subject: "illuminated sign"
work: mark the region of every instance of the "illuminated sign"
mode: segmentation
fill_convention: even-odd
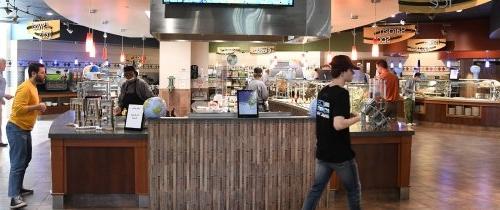
[[[35,38],[43,40],[47,40],[56,39],[60,37],[60,20],[51,20],[47,21],[35,21],[30,23],[27,27],[28,33],[32,34]]]
[[[444,48],[446,45],[446,39],[409,39],[407,43],[407,51],[416,52],[429,52],[438,50]]]
[[[363,29],[364,43],[369,44],[375,44],[373,43],[382,44],[390,44],[395,43],[406,40],[416,35],[416,29],[415,25],[392,25],[390,26],[366,27]]]

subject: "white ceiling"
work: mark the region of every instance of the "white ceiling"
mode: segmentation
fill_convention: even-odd
[[[53,10],[70,20],[78,24],[98,30],[119,35],[130,37],[143,37],[141,36],[151,37],[149,27],[149,19],[144,12],[149,9],[149,0],[44,0]],[[373,23],[375,19],[375,12],[374,7],[370,0],[332,0],[332,32],[342,31]],[[377,5],[377,20],[381,20],[389,17],[393,14],[398,13],[398,0],[382,0]],[[351,20],[351,14],[359,15],[357,20]],[[92,15],[89,12],[90,9],[97,9],[96,13]],[[103,24],[104,21],[108,21],[108,24]],[[122,29],[127,29],[123,33]]]
[[[149,9],[149,0],[44,0],[48,6],[61,15],[74,22],[80,25],[92,28],[97,30],[128,37],[151,37],[149,27],[149,19],[144,12]],[[90,14],[89,9],[97,9],[96,13]],[[103,24],[104,20],[109,22],[107,24]],[[122,29],[126,29],[123,33]]]
[[[371,3],[371,0],[332,0],[332,15],[331,13],[332,21],[332,32],[337,32],[347,30],[361,26],[367,25],[374,22],[375,18],[375,8],[373,3]],[[399,6],[397,0],[382,0],[376,4],[376,17],[377,21],[385,19],[392,16],[391,15],[399,13]],[[351,14],[358,15],[358,20],[352,20],[351,18]]]

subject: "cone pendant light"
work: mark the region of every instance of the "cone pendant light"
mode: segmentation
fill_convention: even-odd
[[[125,62],[125,55],[123,49],[123,36],[121,37],[122,39],[121,51],[120,58],[120,62],[123,63]]]

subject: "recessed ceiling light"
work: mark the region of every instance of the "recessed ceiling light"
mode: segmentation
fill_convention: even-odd
[[[464,10],[458,10],[455,12],[462,12]]]
[[[47,12],[46,15],[50,16],[55,15],[51,12]]]

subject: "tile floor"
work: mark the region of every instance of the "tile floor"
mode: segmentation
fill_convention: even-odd
[[[415,209],[466,210],[473,209],[490,210],[500,209],[500,129],[488,129],[459,126],[435,125],[422,125],[417,128],[417,134],[413,137],[410,199],[406,201],[399,201],[392,195],[368,192],[363,193],[363,209]],[[41,119],[33,130],[33,159],[26,173],[25,185],[35,190],[35,195],[26,197],[28,205],[27,210],[44,210],[51,209],[52,199],[50,195],[51,182],[50,159],[50,145],[47,134],[51,121]],[[0,148],[0,210],[8,209],[9,201],[7,193],[9,165],[8,148]],[[327,210],[347,209],[345,195],[339,194]],[[2,136],[5,142],[5,135]]]

